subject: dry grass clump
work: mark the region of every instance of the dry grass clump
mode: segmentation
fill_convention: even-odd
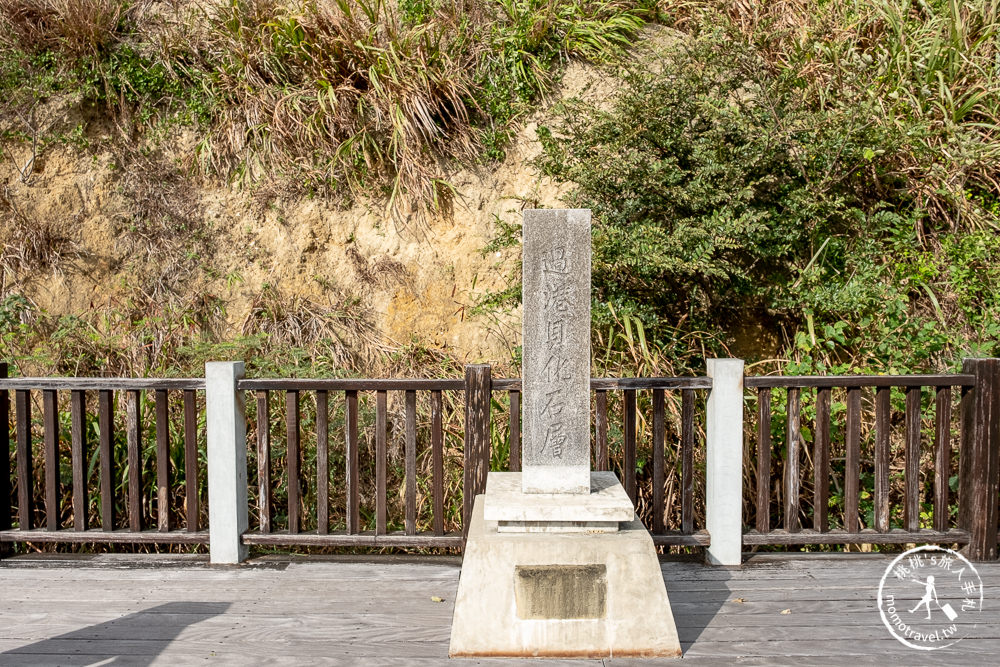
[[[421,24],[403,24],[397,10],[383,0],[321,3],[306,2],[285,6],[273,0],[239,0],[209,8],[209,28],[197,48],[203,68],[214,73],[219,103],[207,159],[223,174],[244,168],[255,180],[293,165],[323,180],[348,186],[353,192],[370,194],[389,175],[388,204],[393,211],[404,193],[413,201],[434,203],[443,195],[434,161],[443,157],[471,159],[476,155],[474,134],[470,126],[468,102],[472,95],[469,71],[475,52],[462,43],[466,36],[457,13],[440,12]]]
[[[28,214],[17,203],[8,188],[4,187],[0,191],[0,216],[4,221],[0,241],[0,295],[6,294],[8,289],[25,281],[40,271],[58,271],[66,260],[80,257],[83,253],[78,243],[69,237],[55,221],[47,218],[37,218]]]
[[[121,0],[0,0],[0,45],[36,53],[50,50],[63,52],[71,56],[94,56],[116,42],[116,33],[126,11],[126,3]]]

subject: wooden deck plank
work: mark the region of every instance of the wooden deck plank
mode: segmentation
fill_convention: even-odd
[[[265,557],[239,568],[212,569],[203,557],[97,556],[66,555],[55,559],[37,555],[0,560],[0,664],[90,664],[106,659],[177,666],[212,660],[222,665],[252,655],[269,664],[442,664],[446,659],[451,619],[460,568],[459,558],[353,557]],[[758,554],[739,569],[714,568],[690,561],[665,561],[661,564],[687,664],[858,664],[913,661],[982,664],[1000,649],[1000,609],[989,603],[970,635],[945,651],[919,655],[895,641],[881,625],[875,599],[878,582],[892,556],[882,555],[843,556]],[[988,601],[1000,599],[1000,563],[977,564]],[[545,666],[680,664],[666,661],[545,661]],[[490,660],[490,665],[523,663]]]

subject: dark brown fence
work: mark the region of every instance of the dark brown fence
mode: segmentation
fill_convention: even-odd
[[[7,364],[0,364],[0,435],[0,451],[9,452],[10,394],[14,400],[16,505],[10,484],[9,457],[4,455],[0,483],[0,542],[208,544],[208,532],[201,530],[198,455],[198,393],[204,389],[203,379],[7,378]],[[182,401],[184,497],[171,498],[171,477],[180,471],[171,471],[170,399],[174,394]],[[155,497],[144,499],[143,476],[148,467],[144,450],[142,410],[146,391],[153,393],[155,441]],[[125,469],[119,470],[115,460],[115,395],[124,400]],[[31,413],[38,409],[39,397],[41,408],[42,473],[40,483],[32,445],[38,436]],[[96,396],[96,429],[91,429],[88,404]],[[69,448],[65,448],[62,418],[69,412]],[[97,483],[92,485],[88,462],[97,456]],[[98,488],[99,506],[92,497],[91,489]],[[90,442],[90,431],[97,430],[97,443]],[[70,474],[64,478],[68,458]],[[92,515],[99,527],[92,526]]]
[[[249,473],[256,509],[252,530],[243,537],[246,544],[279,546],[460,547],[475,496],[484,492],[488,470],[520,470],[521,432],[520,379],[492,379],[488,365],[467,366],[465,380],[325,380],[243,379],[238,386],[257,397],[250,424],[255,444]],[[644,514],[658,544],[697,546],[710,543],[701,521],[696,528],[696,485],[704,487],[703,452],[695,450],[699,434],[695,414],[705,408],[697,393],[712,386],[708,378],[628,378],[620,379],[593,379],[595,464],[597,470],[617,469],[633,502],[649,497],[651,506]],[[387,485],[390,398],[402,397],[405,426],[401,431],[404,456],[402,517],[391,515]],[[652,418],[650,451],[651,471],[642,485],[637,477],[637,392],[650,392]],[[675,468],[665,466],[667,394],[679,393],[680,413]],[[681,517],[676,529],[668,530],[665,477],[675,470],[679,470]],[[621,439],[609,445],[609,395],[620,391]],[[446,445],[446,422],[463,421],[459,461]],[[314,421],[315,441],[303,443],[299,426],[304,414]],[[333,478],[342,482],[331,496],[331,453],[342,456],[342,475],[333,470]],[[418,469],[418,452],[426,456],[429,449],[431,463],[429,485]],[[362,452],[374,458],[374,477],[366,488]],[[274,409],[280,403],[284,433],[275,438]],[[374,416],[363,438],[360,434],[359,414]],[[419,503],[417,487],[430,487],[430,503]],[[495,409],[509,406],[507,415],[494,420]],[[462,501],[459,517],[447,511]],[[495,446],[503,442],[507,452],[499,456]],[[443,414],[448,403],[454,405],[446,421]],[[303,474],[303,461],[309,461],[310,475]],[[389,530],[391,524],[402,524],[403,530]],[[494,392],[508,397],[501,405]],[[276,522],[276,510],[284,512]],[[283,498],[275,503],[276,492]]]
[[[245,544],[282,546],[461,547],[462,533],[446,530],[445,437],[443,425],[444,395],[464,390],[463,380],[323,380],[247,379],[240,382],[238,388],[255,393],[256,470],[250,470],[256,492],[257,518],[255,529],[243,535]],[[387,483],[388,455],[388,407],[391,394],[401,395],[405,405],[403,530],[389,531],[390,520]],[[429,397],[429,443],[431,454],[431,480],[432,516],[430,530],[418,531],[417,475],[418,415],[418,394]],[[374,489],[362,489],[361,442],[359,435],[359,412],[365,399],[374,399],[374,452]],[[342,497],[336,499],[343,511],[331,514],[331,430],[330,423],[331,407],[342,414],[340,440],[343,444],[343,474],[333,476],[342,480]],[[312,393],[315,407],[315,442],[302,443],[300,426],[304,393]],[[284,398],[284,442],[274,443],[271,425],[272,393]],[[285,514],[279,527],[275,522],[274,493],[282,481]],[[315,469],[315,480],[304,480],[301,467],[307,447]],[[303,503],[303,493],[307,485],[313,485],[314,503]],[[364,507],[361,497],[374,498],[374,507]],[[277,460],[272,455],[276,445],[284,445]],[[375,510],[367,513],[369,521],[362,519],[363,510]],[[303,509],[311,510],[309,517],[303,515]]]
[[[756,391],[756,442],[748,447],[745,470],[756,470],[756,483],[749,488],[754,519],[742,537],[744,545],[877,544],[934,543],[970,544],[969,551],[978,557],[995,558],[997,535],[997,431],[1000,376],[996,360],[967,360],[962,375],[746,377],[745,387]],[[831,527],[830,505],[831,453],[835,444],[842,449],[842,513],[834,517],[838,525]],[[900,521],[892,522],[891,488],[898,477],[891,470],[893,444],[902,449],[902,493],[895,493]],[[776,389],[784,393],[783,443],[772,442],[772,405]],[[843,408],[842,441],[834,444],[831,438],[831,408],[833,391],[843,392],[837,407]],[[802,412],[805,391],[814,414],[810,438],[804,438]],[[894,428],[893,390],[903,392],[902,429]],[[953,495],[949,483],[955,471],[958,475],[958,514],[952,517]],[[858,502],[864,497],[871,505],[871,519],[865,522]],[[862,486],[862,463],[873,479],[870,486]],[[923,403],[933,404],[933,416],[925,420]],[[862,457],[862,440],[870,440],[869,457]],[[921,473],[932,478],[931,484],[921,484]],[[779,483],[774,483],[772,471],[780,468]],[[924,437],[923,423],[929,423],[929,437]],[[926,440],[931,440],[930,453],[921,444]],[[921,509],[926,505],[931,507],[922,520]],[[953,455],[958,443],[958,466]],[[930,459],[930,470],[920,464]],[[957,400],[958,420],[953,420]],[[801,525],[811,518],[811,528]],[[780,512],[780,523],[771,521]],[[810,471],[802,469],[805,458]],[[930,494],[930,503],[921,502]]]
[[[748,546],[939,543],[966,545],[966,553],[979,560],[996,558],[1000,463],[1000,360],[967,360],[961,374],[898,376],[747,377],[746,445],[743,543]],[[466,366],[465,379],[407,380],[371,379],[243,379],[237,386],[256,398],[248,407],[251,528],[242,539],[252,545],[460,548],[475,495],[484,492],[487,471],[521,469],[521,380],[492,377],[489,365]],[[204,451],[200,379],[7,378],[6,364],[0,368],[0,451],[14,452],[0,472],[0,542],[48,542],[206,544],[204,483],[198,464]],[[593,378],[593,468],[616,471],[658,545],[702,547],[711,543],[705,528],[705,399],[711,378]]]

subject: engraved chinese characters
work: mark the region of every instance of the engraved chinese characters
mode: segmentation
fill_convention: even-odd
[[[590,493],[589,383],[590,369],[590,281],[591,243],[589,210],[529,210],[524,213],[523,240],[523,374],[524,414],[523,491],[527,493]]]

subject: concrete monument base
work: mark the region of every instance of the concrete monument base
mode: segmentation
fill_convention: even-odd
[[[498,522],[485,519],[484,510],[490,502],[488,481],[487,494],[476,497],[457,594],[449,652],[451,657],[680,657],[681,651],[670,606],[652,539],[635,514],[613,532],[499,532]]]

